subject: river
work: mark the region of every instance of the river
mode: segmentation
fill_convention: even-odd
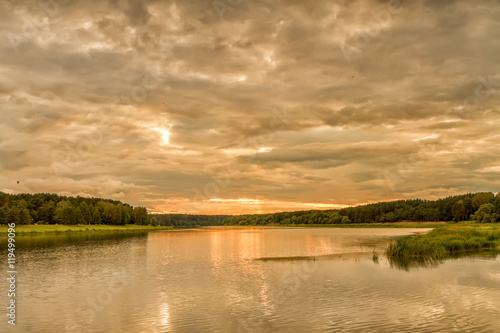
[[[413,332],[497,332],[500,325],[500,258],[495,255],[476,255],[429,263],[394,263],[381,255],[388,241],[402,235],[428,231],[423,229],[373,228],[245,228],[214,227],[188,230],[155,232],[147,234],[108,233],[17,236],[18,271],[16,285],[17,314],[15,327],[8,325],[5,313],[0,324],[0,332],[176,332]],[[6,314],[8,284],[4,282],[0,299]],[[7,254],[4,242],[0,257],[7,272]],[[378,260],[374,260],[373,251],[379,254]]]

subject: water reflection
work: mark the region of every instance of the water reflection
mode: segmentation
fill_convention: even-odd
[[[20,234],[16,236],[16,247],[19,249],[25,250],[41,248],[51,248],[55,246],[76,245],[92,246],[98,243],[105,244],[110,244],[110,242],[120,242],[128,238],[137,237],[145,239],[148,233],[131,231],[132,232],[76,232],[50,233],[34,235],[26,234]],[[0,251],[8,248],[8,244],[6,239],[2,239],[0,242]]]
[[[456,260],[464,258],[475,258],[485,260],[495,260],[500,255],[500,251],[483,251],[479,252],[459,253],[440,258],[418,257],[409,257],[405,258],[389,257],[387,258],[391,267],[394,268],[406,271],[410,271],[412,269],[424,268],[425,269],[434,269],[438,267],[444,263],[448,260]]]
[[[390,264],[391,268],[394,268],[406,271],[410,271],[410,269],[415,268],[419,268],[430,269],[439,267],[444,261],[443,259],[429,258],[422,258],[418,257],[412,258],[401,258],[387,257]]]
[[[131,332],[265,332],[423,332],[457,331],[462,332],[494,332],[500,325],[500,261],[496,255],[486,254],[463,257],[432,264],[399,263],[391,262],[381,255],[377,266],[372,259],[374,247],[379,253],[388,240],[415,231],[396,229],[375,230],[258,228],[208,228],[204,229],[152,233],[145,235],[104,234],[84,235],[47,235],[46,239],[26,238],[18,248],[20,261],[19,280],[19,321],[15,328],[7,327],[5,322],[0,322],[0,332]],[[259,258],[287,258],[291,257],[311,258],[315,260],[255,260]],[[6,262],[6,251],[0,251],[0,262]],[[5,294],[0,300],[4,304]]]

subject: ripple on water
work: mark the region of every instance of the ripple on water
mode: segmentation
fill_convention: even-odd
[[[432,265],[393,265],[382,256],[376,265],[368,256],[345,260],[331,260],[326,255],[338,253],[371,253],[369,246],[411,231],[392,230],[284,229],[253,229],[250,233],[237,229],[220,231],[160,233],[148,236],[114,239],[98,239],[76,244],[66,239],[57,241],[52,247],[47,237],[43,243],[30,240],[20,252],[22,267],[19,284],[20,321],[18,332],[64,332],[69,325],[76,325],[83,332],[266,332],[496,332],[500,326],[500,259],[483,257],[448,260]],[[89,320],[77,309],[88,310],[87,298],[94,298],[109,290],[109,280],[115,276],[126,277],[127,284]],[[262,261],[254,258],[288,256],[324,258],[324,260]],[[5,253],[0,253],[0,261],[5,262]],[[0,331],[4,332],[4,323],[0,323]]]

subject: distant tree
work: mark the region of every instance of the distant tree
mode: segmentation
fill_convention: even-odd
[[[78,207],[81,212],[85,223],[90,223],[94,221],[94,207],[99,207],[101,217],[105,209],[109,209],[107,217],[110,224],[121,224],[128,223],[132,214],[133,209],[130,205],[114,200],[95,198],[73,197],[69,197],[46,193],[30,194],[25,193],[19,194],[9,194],[0,192],[0,223],[5,220],[10,223],[11,219],[17,223],[30,223],[35,222],[44,224],[61,223],[76,223],[75,216],[77,212],[79,222],[82,222],[80,215],[76,210]],[[62,206],[56,207],[61,202],[66,202]],[[68,220],[61,220],[63,214]],[[56,221],[56,208],[59,215]],[[27,208],[28,214],[23,210]]]
[[[7,224],[8,222],[8,217],[9,209],[7,205],[6,204],[0,207],[0,224]]]
[[[157,226],[159,225],[158,219],[157,218],[153,216],[152,218],[151,216],[150,223],[151,225],[156,227]]]
[[[472,219],[477,221],[478,222],[491,222],[492,215],[494,208],[493,204],[487,203],[489,204],[484,204],[480,206],[480,207],[473,216],[471,216]]]
[[[55,218],[55,210],[56,206],[52,200],[50,201],[45,203],[40,207],[39,207],[37,211],[37,215],[38,223],[47,224],[51,224],[55,223],[54,216]]]
[[[471,196],[466,196],[463,198],[465,209],[465,214],[464,212],[465,217],[468,217],[476,211],[478,209],[474,209],[472,202],[473,197]]]
[[[125,221],[123,215],[123,211],[121,206],[120,204],[118,205],[114,205],[113,207],[114,223],[112,224],[119,225],[124,225],[125,223]]]
[[[121,213],[122,219],[122,224],[124,224],[125,225],[130,223],[131,219],[131,212],[129,208],[129,207],[120,204]]]
[[[92,214],[88,205],[85,201],[82,201],[79,205],[78,207],[81,212],[83,219],[81,223],[82,224],[90,224],[92,221]]]
[[[72,223],[81,224],[86,224],[86,222],[84,216],[80,207],[77,207],[74,211],[74,222]]]
[[[143,207],[134,207],[134,220],[135,224],[140,225],[147,225],[149,221],[149,218],[147,213],[147,209]]]
[[[9,208],[8,217],[8,221],[9,223],[13,222],[17,225],[18,224],[20,224],[20,213],[18,208],[16,207],[18,206],[15,206],[10,209]]]
[[[32,218],[27,208],[21,208],[19,211],[19,224],[27,225],[32,224]]]
[[[98,207],[94,207],[92,211],[92,224],[97,224],[95,225],[101,224],[101,213]]]
[[[65,200],[58,202],[55,212],[55,220],[57,223],[64,224],[71,224],[76,222],[75,219],[75,211],[72,205],[69,201]]]
[[[114,212],[111,203],[100,201],[98,204],[101,214],[101,223],[104,224],[110,225],[114,224]]]
[[[497,193],[497,195],[493,201],[494,209],[496,214],[500,214],[500,197]]]
[[[494,194],[490,192],[486,192],[482,193],[479,193],[475,194],[472,200],[472,204],[474,209],[477,209],[484,204],[490,203],[494,198]]]
[[[160,214],[162,215],[156,215],[156,216],[158,220],[160,225],[163,226],[171,226],[172,224],[171,220],[171,216],[170,215],[166,215]]]
[[[458,221],[457,222],[463,219],[465,215],[465,206],[463,200],[459,200],[453,205],[452,212],[454,220],[454,221]]]
[[[343,216],[341,222],[342,224],[346,224],[351,223],[351,221],[348,216]]]

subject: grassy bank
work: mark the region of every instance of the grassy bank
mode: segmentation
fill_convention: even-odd
[[[87,232],[134,231],[146,231],[171,230],[175,228],[171,226],[155,227],[148,225],[135,225],[130,225],[17,225],[15,229],[17,234],[55,233],[74,232]],[[262,225],[226,226],[229,227],[310,227],[323,228],[327,227],[332,228],[436,228],[443,224],[427,223],[407,223],[401,222],[399,223],[374,223],[352,224],[291,224],[287,225],[277,224]],[[7,234],[8,230],[8,225],[0,225],[0,234]]]
[[[458,253],[473,251],[478,251],[497,248],[500,244],[500,224],[485,224],[479,223],[463,222],[463,223],[443,225],[439,226],[432,231],[426,234],[414,236],[406,236],[399,238],[390,244],[386,252],[387,256],[399,258],[416,258],[420,257],[435,258],[439,258]]]
[[[114,232],[145,231],[170,230],[174,227],[156,227],[148,225],[120,225],[122,226],[114,225],[18,225],[15,229],[17,234],[53,233],[76,232]],[[9,226],[5,225],[0,225],[0,234],[7,234]]]

